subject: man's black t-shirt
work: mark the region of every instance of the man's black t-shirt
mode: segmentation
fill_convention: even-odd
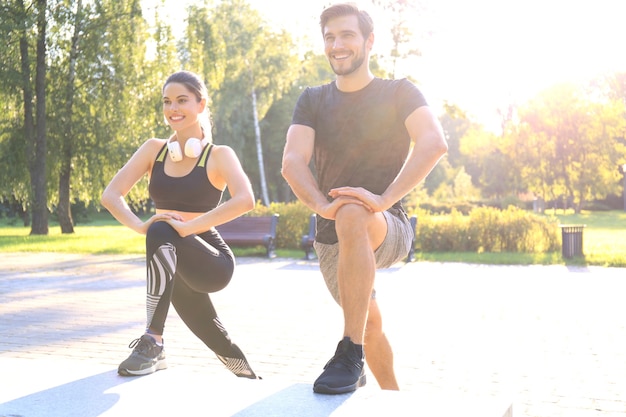
[[[416,109],[427,104],[418,88],[406,79],[390,80],[375,78],[364,88],[355,92],[346,93],[338,90],[334,81],[325,85],[307,88],[300,96],[293,114],[292,123],[309,126],[315,130],[314,161],[319,189],[326,195],[331,189],[343,186],[362,187],[375,194],[381,195],[397,175],[405,162],[410,146],[410,138],[405,125],[406,118]],[[317,226],[316,241],[331,244],[338,242],[333,221],[317,216]],[[395,207],[401,208],[400,202],[396,202]]]

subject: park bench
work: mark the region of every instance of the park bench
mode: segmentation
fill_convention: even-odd
[[[277,213],[271,216],[242,216],[223,224],[215,227],[224,240],[229,246],[238,247],[264,246],[266,249],[266,254],[268,258],[275,258],[276,233],[279,216]]]
[[[416,239],[416,237],[417,217],[418,216],[414,215],[409,218],[410,222],[413,232],[413,239],[406,260],[407,263],[415,261],[414,260]]]
[[[316,228],[316,214],[311,214],[309,218],[309,223],[308,232],[302,236],[300,247],[305,251],[305,259],[310,260],[314,258],[314,251],[313,244],[315,236]]]
[[[305,252],[305,259],[309,260],[313,259],[313,253],[314,251],[313,244],[315,236],[316,226],[316,218],[315,214],[312,214],[309,219],[309,223],[308,232],[302,236],[300,246]],[[416,235],[415,237],[417,222],[417,217],[418,216],[414,215],[410,217],[410,222],[414,235],[408,255],[405,262],[412,262],[414,259],[415,251]]]

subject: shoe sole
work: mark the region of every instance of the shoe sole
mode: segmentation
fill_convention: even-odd
[[[315,393],[326,394],[332,394],[332,395],[349,393],[354,391],[366,384],[366,375],[361,375],[357,381],[357,382],[348,386],[340,387],[330,387],[324,384],[320,384],[314,385],[313,390]]]
[[[156,363],[152,366],[148,368],[140,370],[131,370],[124,368],[118,368],[118,374],[122,376],[141,376],[150,374],[155,372],[159,370],[167,369],[167,364],[165,360],[161,360]]]

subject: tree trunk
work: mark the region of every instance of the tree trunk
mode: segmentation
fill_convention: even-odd
[[[70,195],[70,182],[71,170],[65,166],[65,161],[63,161],[61,171],[59,175],[59,199],[57,207],[57,215],[62,234],[69,234],[74,233],[73,220],[71,212]],[[65,158],[65,154],[61,157]]]
[[[255,131],[255,139],[256,143],[258,160],[259,168],[259,173],[261,185],[263,203],[265,206],[269,206],[269,201],[266,178],[265,173],[262,147],[260,130],[257,112],[257,105],[256,92],[253,86],[252,91],[253,118]]]
[[[72,125],[75,72],[78,50],[78,43],[81,30],[82,12],[82,0],[77,0],[76,11],[74,26],[74,32],[72,37],[69,58],[69,65],[66,92],[64,123],[63,124],[65,129],[63,137],[61,155],[61,163],[59,179],[59,199],[57,209],[58,220],[63,234],[74,233],[74,224],[71,212],[71,192],[70,187],[72,172],[72,160],[74,153],[74,138]]]
[[[46,172],[46,158],[47,154],[46,143],[47,140],[46,133],[45,79],[46,75],[46,33],[47,23],[46,18],[47,0],[37,0],[38,11],[37,24],[38,31],[36,65],[36,79],[35,83],[36,101],[36,130],[34,163],[31,166],[31,187],[33,194],[31,234],[48,235],[48,218]]]
[[[19,44],[20,44],[21,73],[22,77],[22,86],[24,106],[24,138],[26,145],[26,158],[28,165],[31,187],[30,199],[29,207],[34,199],[34,189],[33,185],[35,180],[34,172],[37,161],[35,156],[36,148],[35,132],[34,109],[34,96],[31,81],[30,59],[28,45],[28,30],[26,16],[26,10],[24,6],[23,0],[20,0],[18,4],[20,8],[20,13],[24,16],[21,31]],[[30,210],[27,208],[24,212],[24,225],[28,227],[31,223]]]

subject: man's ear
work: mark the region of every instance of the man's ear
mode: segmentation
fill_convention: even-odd
[[[373,47],[375,37],[373,31],[368,37],[366,41],[366,44],[369,51],[371,51]]]

